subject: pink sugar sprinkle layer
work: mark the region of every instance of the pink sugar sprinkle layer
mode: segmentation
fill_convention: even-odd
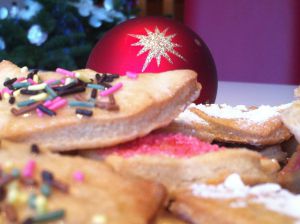
[[[180,158],[187,158],[201,155],[206,153],[219,151],[225,149],[224,147],[220,147],[217,145],[201,141],[197,138],[192,136],[187,136],[179,133],[175,134],[152,133],[144,137],[113,147],[98,150],[97,154],[101,156],[116,155],[128,158],[137,155],[163,155]]]

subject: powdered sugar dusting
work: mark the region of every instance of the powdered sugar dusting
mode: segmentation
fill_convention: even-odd
[[[194,106],[198,109],[202,111],[210,116],[227,119],[242,119],[257,123],[261,123],[266,121],[272,118],[273,117],[279,116],[279,110],[281,110],[289,106],[289,104],[282,105],[277,107],[267,106],[269,105],[263,105],[253,109],[250,109],[243,105],[234,106],[234,107],[224,104],[219,105],[215,104],[206,105],[202,104],[201,104]]]
[[[263,184],[252,187],[246,186],[242,181],[238,174],[233,174],[228,176],[224,183],[219,185],[195,184],[191,186],[194,195],[208,198],[221,199],[234,199],[235,201],[231,203],[231,207],[245,207],[249,201],[251,203],[256,203],[264,205],[267,209],[275,211],[279,213],[287,215],[296,219],[296,223],[300,222],[300,195],[296,195],[284,189],[282,189],[280,185],[271,183]]]
[[[197,115],[191,111],[189,110],[192,108],[197,106],[195,104],[191,104],[186,110],[179,114],[179,115],[175,120],[175,122],[181,122],[189,124],[192,124],[193,122],[203,124],[208,124],[207,122]]]

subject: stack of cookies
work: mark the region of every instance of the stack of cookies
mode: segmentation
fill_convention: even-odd
[[[265,106],[255,107],[220,105],[196,105],[191,103],[200,95],[201,85],[197,81],[197,74],[189,70],[178,70],[155,74],[129,74],[125,76],[114,74],[101,74],[88,69],[73,71],[58,68],[53,72],[30,70],[26,67],[20,68],[8,61],[1,61],[0,66],[1,109],[0,130],[1,147],[0,154],[0,223],[70,223],[115,224],[222,223],[296,223],[300,221],[300,196],[285,190],[298,191],[300,158],[295,146],[300,139],[298,121],[297,102],[275,107]]]

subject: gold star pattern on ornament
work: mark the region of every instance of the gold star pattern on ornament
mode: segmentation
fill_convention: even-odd
[[[168,31],[168,28],[164,29],[161,33],[157,26],[154,31],[155,32],[152,32],[146,28],[145,29],[147,35],[130,34],[128,35],[138,39],[139,39],[139,41],[135,43],[131,44],[131,46],[142,46],[143,48],[138,52],[137,56],[138,56],[148,51],[148,54],[143,66],[142,71],[142,72],[145,70],[152,60],[154,58],[156,59],[157,65],[159,68],[161,60],[161,57],[163,57],[169,61],[169,63],[173,64],[171,57],[167,54],[170,53],[185,61],[187,60],[178,52],[173,48],[178,47],[183,47],[177,43],[173,43],[172,40],[176,35],[176,33],[166,36],[166,32]]]

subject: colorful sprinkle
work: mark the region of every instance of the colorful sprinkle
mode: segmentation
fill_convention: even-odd
[[[16,178],[18,178],[20,175],[20,170],[16,168],[13,168],[11,172],[11,175]]]
[[[18,108],[19,107],[23,107],[31,105],[35,103],[36,101],[32,99],[27,100],[23,101],[17,103]]]
[[[37,144],[32,144],[31,147],[30,152],[33,154],[40,154],[40,150]]]
[[[13,84],[13,83],[17,81],[17,78],[11,78],[13,79],[8,79],[2,84],[7,87]]]
[[[40,93],[40,91],[36,91],[25,89],[21,89],[20,92],[22,95],[35,95]]]
[[[28,86],[28,90],[42,90],[46,88],[47,84],[46,83],[43,83],[39,84]]]
[[[101,90],[104,90],[106,88],[102,85],[96,84],[87,84],[88,89],[89,88]]]
[[[53,98],[55,98],[57,95],[55,91],[50,87],[47,85],[45,88],[45,89],[49,95]]]
[[[6,199],[9,204],[16,204],[18,201],[19,191],[16,189],[9,189],[7,193],[7,197]]]
[[[33,222],[33,223],[48,222],[57,220],[62,219],[65,215],[65,211],[63,210],[57,210],[55,211],[50,212],[43,214],[39,215],[31,218]]]
[[[95,107],[95,103],[91,102],[74,101],[70,101],[69,104],[69,106],[74,107],[88,107],[90,108]]]
[[[27,202],[29,207],[33,209],[37,208],[36,207],[36,203],[35,202],[37,197],[36,194],[32,193],[29,195],[28,201]]]
[[[18,97],[21,93],[21,89],[14,91],[13,94],[14,97]]]
[[[47,198],[41,195],[38,195],[36,198],[35,203],[35,207],[38,213],[41,214],[45,213],[47,210]]]
[[[92,99],[96,99],[97,97],[97,91],[98,93],[97,89],[92,89],[91,96]]]
[[[18,78],[17,78],[16,82],[21,82],[26,80],[26,78],[24,77],[20,77]]]
[[[42,101],[47,99],[48,95],[48,94],[43,92],[36,95],[32,96],[29,97],[29,100]]]
[[[26,164],[22,172],[22,176],[26,178],[31,178],[33,177],[33,173],[36,167],[36,162],[33,160],[29,160]]]
[[[42,184],[40,190],[42,194],[46,197],[49,197],[51,195],[52,191],[49,185],[47,184]]]
[[[56,114],[56,112],[49,109],[41,104],[36,107],[44,113],[50,116],[55,116]]]
[[[91,82],[91,80],[83,74],[77,73],[75,73],[75,77],[82,81],[83,82],[87,83]]]
[[[21,73],[25,73],[28,72],[28,67],[26,66],[24,66],[20,69]]]
[[[9,101],[9,102],[11,105],[15,103],[15,99],[16,100],[14,96],[10,96]]]
[[[4,88],[3,88],[1,92],[2,94],[6,93],[10,95],[14,92],[6,87]]]
[[[103,215],[98,214],[96,215],[95,215],[92,217],[91,224],[106,224],[107,222],[107,218]]]
[[[78,114],[85,116],[88,116],[89,117],[93,115],[93,111],[81,109],[76,109],[75,113]]]
[[[74,181],[75,180],[79,182],[83,182],[84,180],[84,174],[80,171],[75,171],[73,174]]]
[[[36,83],[39,83],[39,77],[36,73],[33,77],[33,81]]]
[[[50,184],[53,182],[54,178],[54,176],[52,172],[45,170],[44,169],[41,173],[41,175],[43,182]]]
[[[37,85],[38,83],[33,80],[33,78],[28,78],[27,81],[32,85]]]
[[[115,92],[121,88],[122,88],[123,84],[121,83],[117,83],[117,84],[106,90],[100,92],[100,96],[107,96]]]
[[[133,79],[137,79],[138,77],[138,73],[131,72],[127,71],[129,72],[126,72],[126,76],[129,78]]]
[[[50,110],[54,110],[54,111],[60,108],[65,106],[67,104],[67,100],[63,99],[59,97],[59,100],[55,101],[53,101],[53,102],[49,107]]]
[[[64,193],[68,193],[69,191],[69,187],[68,185],[61,182],[57,180],[53,180],[51,183],[51,186]]]
[[[17,82],[12,85],[14,89],[15,88],[16,89],[28,87],[31,85],[29,82]]]
[[[74,88],[64,89],[57,90],[57,94],[60,96],[64,96],[72,94],[81,92],[85,92],[86,89],[85,86],[75,86]]]
[[[71,77],[75,77],[75,73],[71,71],[61,68],[57,68],[56,71],[57,73],[67,76]]]

